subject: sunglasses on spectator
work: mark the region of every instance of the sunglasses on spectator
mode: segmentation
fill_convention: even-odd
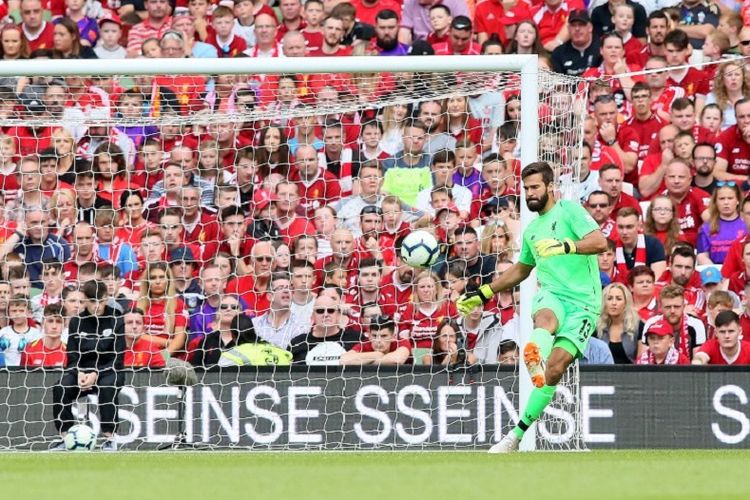
[[[273,257],[269,256],[256,256],[252,258],[256,261],[263,262],[271,262],[274,260]]]
[[[732,181],[717,181],[716,183],[716,187],[735,187],[737,186],[736,182]]]
[[[237,304],[222,304],[219,306],[220,310],[237,310],[239,307],[239,305]]]
[[[608,203],[589,203],[588,206],[595,209],[598,208],[606,208],[610,206]]]
[[[325,314],[323,313],[332,314],[338,312],[338,308],[334,307],[324,308],[320,307],[322,308],[315,308],[314,310],[316,314]]]
[[[746,46],[750,45],[750,40],[741,40],[739,43],[744,46]]]

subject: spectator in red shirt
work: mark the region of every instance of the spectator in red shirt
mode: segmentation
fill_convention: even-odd
[[[630,270],[627,277],[627,282],[633,298],[633,307],[638,313],[642,321],[646,321],[659,312],[657,297],[655,293],[655,275],[652,269],[645,265],[639,265]]]
[[[695,246],[699,229],[703,222],[709,218],[708,208],[709,194],[699,188],[691,187],[691,181],[692,177],[689,165],[683,160],[675,158],[668,165],[665,172],[665,181],[666,189],[664,193],[670,197],[677,207],[677,215],[681,229],[686,241]]]
[[[640,217],[642,214],[640,205],[634,197],[623,192],[623,173],[617,165],[611,164],[603,165],[599,170],[599,185],[603,191],[609,195],[613,205],[613,213],[617,214],[621,208],[629,207],[634,209]]]
[[[668,16],[660,9],[649,13],[646,31],[648,42],[643,46],[639,52],[637,62],[641,66],[645,66],[648,60],[653,56],[666,56],[666,51],[664,42],[670,26]]]
[[[341,42],[344,35],[344,24],[342,20],[331,16],[323,22],[323,43],[319,51],[311,52],[310,55],[315,57],[328,56],[346,56],[351,55],[351,47],[344,46]]]
[[[63,309],[61,302],[48,304],[44,307],[42,328],[43,332],[43,337],[28,343],[21,353],[20,366],[30,368],[42,367],[47,368],[60,368],[65,366],[67,362],[66,347],[62,340],[62,334],[64,327],[64,322],[62,313]]]
[[[645,333],[648,347],[638,358],[637,364],[646,365],[685,365],[690,363],[689,358],[684,354],[674,347],[674,338],[672,325],[665,320],[660,320],[653,323]]]
[[[356,17],[360,22],[372,25],[376,25],[376,15],[383,10],[393,10],[399,17],[401,10],[401,6],[402,2],[397,0],[350,0],[356,10]]]
[[[658,137],[659,151],[648,154],[645,158],[641,166],[638,183],[639,192],[643,201],[650,200],[665,189],[664,178],[667,166],[675,156],[675,141],[679,133],[679,129],[673,125],[667,125],[659,130]]]
[[[248,49],[247,44],[243,38],[233,33],[234,23],[234,14],[230,8],[220,5],[213,11],[211,23],[214,31],[207,37],[206,42],[215,47],[220,58],[226,57],[233,58],[243,53]]]
[[[340,364],[345,365],[399,365],[407,363],[411,356],[412,346],[408,339],[398,339],[395,334],[396,324],[390,316],[382,315],[376,315],[369,322],[369,340],[355,345],[351,350],[344,353],[340,359]]]
[[[458,314],[453,302],[446,300],[441,283],[437,275],[429,271],[423,271],[414,279],[412,302],[406,309],[399,319],[399,337],[411,339],[417,348],[430,348],[437,333],[440,322],[446,317],[455,318]]]
[[[675,285],[683,287],[683,296],[685,300],[685,313],[702,319],[705,315],[706,298],[702,288],[700,273],[696,271],[696,256],[694,247],[683,242],[674,247],[670,255],[670,266],[658,279],[656,286],[657,294],[664,286]]]
[[[543,0],[543,2],[537,2],[538,7],[532,11],[532,19],[537,25],[539,29],[541,41],[545,49],[550,52],[567,41],[569,37],[567,28],[560,29],[561,26],[566,26],[567,19],[572,10],[577,9],[584,9],[583,1],[577,0],[571,0],[567,1],[559,0]]]
[[[716,336],[702,345],[694,355],[692,364],[699,365],[750,365],[750,343],[742,340],[742,329],[740,323],[740,317],[732,310],[720,312],[717,316],[714,323]]]
[[[280,0],[279,5],[279,10],[281,14],[281,23],[278,28],[276,35],[279,42],[287,32],[300,31],[306,27],[305,22],[302,16],[302,4],[300,0]]]
[[[611,95],[604,95],[596,98],[594,102],[594,115],[598,128],[600,142],[613,148],[619,156],[624,168],[625,176],[630,183],[634,177],[637,182],[638,138],[632,130],[624,129],[617,124],[618,107],[615,98]]]
[[[157,262],[148,265],[142,278],[140,288],[140,297],[137,302],[137,307],[144,311],[144,322],[146,333],[143,338],[155,344],[161,349],[167,349],[170,355],[174,355],[184,349],[187,337],[186,328],[188,318],[186,305],[177,295],[167,262]]]
[[[124,352],[123,363],[124,367],[148,367],[157,368],[164,367],[166,364],[158,344],[151,342],[145,338],[144,313],[141,309],[135,308],[131,308],[124,313],[123,317],[126,351]]]
[[[20,7],[22,22],[20,25],[29,47],[29,52],[33,53],[36,49],[47,49],[51,50],[53,47],[53,37],[54,27],[52,23],[44,20],[44,11],[40,0],[21,0]]]
[[[750,99],[742,98],[736,102],[734,106],[737,123],[723,131],[719,137],[716,144],[717,158],[714,173],[717,179],[726,181],[745,182],[750,172]]]
[[[631,91],[631,97],[633,105],[633,116],[624,122],[621,127],[624,133],[632,129],[635,133],[638,140],[638,160],[641,162],[647,157],[651,144],[657,137],[660,130],[668,124],[668,123],[656,114],[652,112],[652,107],[651,90],[647,83],[640,81],[635,83]]]
[[[295,183],[288,180],[283,180],[276,187],[278,200],[272,203],[272,207],[275,208],[275,222],[279,230],[281,236],[287,245],[291,245],[292,241],[303,234],[315,234],[315,230],[313,222],[309,219],[305,217],[297,215],[297,211],[300,201],[299,191],[298,187]]]
[[[615,221],[612,215],[613,208],[612,201],[607,193],[603,191],[597,190],[590,193],[584,206],[595,221],[600,225],[600,229],[605,237],[614,240],[617,238],[617,234]]]
[[[709,91],[710,78],[706,76],[704,72],[694,67],[686,67],[689,55],[691,50],[688,35],[683,31],[679,29],[675,29],[667,34],[665,38],[666,57],[668,66],[670,67],[667,85],[672,85],[681,87],[685,92],[685,96],[693,99],[697,108],[702,108],[705,98]]]
[[[473,26],[470,17],[460,15],[453,18],[449,34],[449,41],[440,43],[433,46],[436,55],[479,55],[481,52],[481,45],[473,42],[472,37]]]
[[[300,195],[300,207],[305,213],[307,218],[312,218],[316,209],[324,205],[332,204],[340,198],[341,192],[339,182],[335,175],[319,165],[317,151],[311,145],[302,144],[297,149],[295,160],[295,167],[288,179],[297,184]]]
[[[436,3],[429,8],[429,18],[432,31],[427,35],[426,40],[431,46],[444,42],[449,42],[449,34],[452,18],[450,9],[442,3]]]

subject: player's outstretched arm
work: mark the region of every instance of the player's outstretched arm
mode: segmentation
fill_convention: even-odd
[[[575,241],[567,238],[561,241],[553,238],[543,239],[536,242],[534,246],[539,256],[543,258],[569,254],[580,254],[585,255],[598,254],[607,250],[607,244],[606,239],[600,230],[595,230],[585,235],[582,239]]]
[[[517,285],[529,276],[534,267],[518,262],[501,274],[501,276],[494,280],[489,284],[483,285],[474,291],[463,294],[456,302],[457,309],[461,314],[466,315],[476,308],[487,303],[495,294],[513,287]]]

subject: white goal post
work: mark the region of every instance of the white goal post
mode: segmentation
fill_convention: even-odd
[[[541,115],[542,104],[540,83],[544,77],[554,86],[557,78],[565,82],[559,87],[567,86],[567,92],[578,92],[574,79],[539,72],[537,55],[501,55],[497,56],[452,56],[305,58],[165,59],[83,60],[50,60],[4,61],[0,66],[0,76],[9,77],[22,75],[28,77],[80,76],[185,75],[305,74],[348,73],[456,73],[460,74],[505,72],[520,75],[519,83],[521,108],[518,140],[521,167],[541,159],[540,150],[541,129],[545,120]],[[582,119],[577,106],[572,106],[575,97],[570,97],[571,107],[565,111],[573,115],[567,119],[568,142],[560,147],[568,148],[567,165],[557,165],[573,173],[577,172],[577,157],[574,152],[582,139]],[[520,286],[520,346],[525,343],[534,328],[529,313],[536,286],[533,276]],[[520,362],[518,411],[523,408],[533,387],[522,363]],[[536,425],[527,432],[521,446],[523,450],[537,449]],[[520,227],[525,228],[533,216],[524,203],[520,202]],[[580,412],[573,411],[574,418],[580,418]]]

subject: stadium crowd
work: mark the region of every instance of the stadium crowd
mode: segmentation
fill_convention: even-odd
[[[58,367],[82,360],[82,326],[98,315],[116,316],[116,365],[161,367],[171,355],[201,366],[249,364],[517,364],[518,355],[517,291],[507,291],[463,318],[453,304],[462,293],[490,281],[512,265],[520,249],[518,136],[520,113],[519,92],[423,99],[419,83],[405,75],[289,75],[137,76],[130,83],[108,77],[0,77],[0,120],[22,120],[2,128],[0,144],[0,352],[5,366]],[[16,0],[1,4],[0,56],[5,59],[260,57],[538,54],[541,68],[585,79],[590,91],[582,149],[580,181],[572,187],[609,240],[609,251],[598,257],[604,287],[603,312],[583,361],[595,364],[750,364],[750,305],[746,301],[750,272],[750,77],[744,58],[750,56],[750,2],[685,0],[608,1],[556,0],[221,0],[108,0]],[[415,227],[433,231],[442,244],[439,262],[429,270],[412,269],[400,257],[401,240]],[[555,142],[554,123],[543,122],[549,141],[540,148],[557,168],[573,161]],[[261,110],[268,119],[238,123],[211,114]],[[362,105],[392,95],[410,95],[413,103],[371,108]],[[331,113],[330,106],[357,104],[357,112]],[[169,118],[190,117],[195,121],[176,125]]]

